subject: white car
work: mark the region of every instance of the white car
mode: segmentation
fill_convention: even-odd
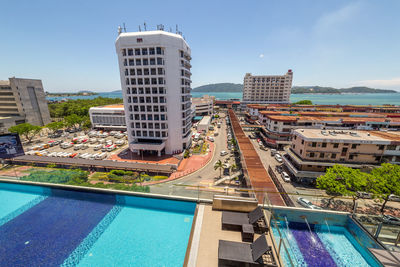
[[[283,171],[281,174],[282,177],[285,182],[290,182],[290,180],[291,182],[290,177],[287,173]]]
[[[298,203],[302,206],[306,208],[315,209],[319,209],[317,210],[323,209],[313,204],[312,203],[312,202],[304,198],[300,197],[297,200]]]
[[[282,163],[283,161],[282,156],[279,154],[275,154],[275,158],[277,162]]]
[[[229,153],[225,151],[221,151],[220,154],[220,156],[224,156],[228,154]]]

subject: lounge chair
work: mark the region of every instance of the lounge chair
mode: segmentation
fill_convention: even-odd
[[[252,211],[248,213],[240,212],[236,212],[222,211],[222,229],[228,230],[241,231],[242,229],[242,225],[246,224],[250,224],[257,227],[255,227],[258,232],[262,233],[266,231],[266,224],[263,211],[259,205],[257,208]],[[261,227],[257,224],[261,221]]]
[[[218,265],[222,267],[223,266],[277,266],[275,258],[272,252],[272,248],[268,244],[264,233],[256,241],[252,243],[247,243],[235,242],[231,241],[219,240],[218,255]]]

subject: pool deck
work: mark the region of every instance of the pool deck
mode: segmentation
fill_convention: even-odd
[[[381,249],[377,249],[369,248],[370,252],[378,259],[383,266],[388,267],[400,266],[400,252],[391,251],[391,252]]]
[[[203,215],[202,217],[200,237],[198,247],[197,255],[196,266],[218,266],[218,246],[219,240],[227,240],[231,241],[242,242],[241,237],[241,233],[237,231],[222,230],[221,217],[222,219],[222,212],[212,210],[212,205],[204,205]],[[269,233],[266,235],[268,244],[271,246],[274,244],[271,239],[272,237]],[[254,240],[260,236],[255,233]],[[275,253],[273,248],[273,253],[276,259],[278,259]],[[278,261],[278,266],[281,266]]]

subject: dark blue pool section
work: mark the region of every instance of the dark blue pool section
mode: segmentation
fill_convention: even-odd
[[[52,195],[7,223],[0,227],[0,266],[59,266],[84,239],[112,208],[116,202],[115,195],[111,195],[52,189]]]
[[[289,225],[291,232],[296,240],[299,248],[308,266],[314,266],[335,267],[337,266],[330,254],[326,249],[322,242],[318,236],[314,231],[314,224],[309,225],[312,231],[311,235],[308,231],[309,231],[308,227],[306,223],[290,222]]]

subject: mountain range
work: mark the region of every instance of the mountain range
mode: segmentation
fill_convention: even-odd
[[[331,87],[311,86],[293,86],[291,92],[293,94],[331,94],[354,93],[398,93],[397,91],[388,89],[378,89],[366,87],[359,87],[341,88],[339,89]],[[227,83],[217,83],[215,84],[210,84],[197,87],[193,88],[193,92],[242,92],[243,88],[243,84]]]

